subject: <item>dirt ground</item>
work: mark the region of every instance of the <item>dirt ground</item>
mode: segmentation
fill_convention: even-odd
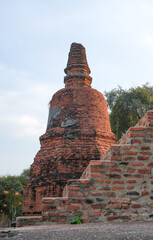
[[[18,240],[33,240],[37,239],[44,240],[94,240],[92,239],[101,240],[153,240],[153,222],[132,222],[128,223],[124,222],[125,223],[108,223],[90,224],[70,225],[72,224],[53,225],[49,225],[33,226],[17,228],[6,228],[0,229],[0,239],[8,238]]]

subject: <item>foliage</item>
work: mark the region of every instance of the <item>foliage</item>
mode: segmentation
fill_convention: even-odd
[[[73,224],[82,224],[83,223],[83,219],[79,216],[74,216],[76,217],[73,217],[70,223]]]
[[[22,211],[23,195],[23,190],[24,186],[28,183],[29,175],[29,169],[27,169],[23,171],[21,175],[17,176],[6,176],[0,177],[0,220],[5,219],[9,219],[7,220],[11,222],[14,221],[16,216],[22,215]]]
[[[144,116],[147,111],[153,109],[153,87],[149,86],[149,84],[147,83],[141,87],[131,88],[128,90],[123,90],[120,86],[118,89],[114,89],[109,92],[105,92],[105,94],[108,106],[110,110],[111,111],[109,116],[110,118],[111,127],[113,132],[117,135],[118,139],[120,139],[124,133],[128,130],[129,127],[133,126]]]
[[[28,184],[30,177],[30,169],[27,169],[23,170],[23,171],[20,175],[19,177],[21,182],[23,186],[26,186]]]

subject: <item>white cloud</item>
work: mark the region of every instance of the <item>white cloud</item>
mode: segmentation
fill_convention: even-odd
[[[1,72],[4,68],[4,65],[0,64],[0,70]]]
[[[28,115],[21,115],[13,114],[15,115],[8,114],[6,114],[0,118],[1,127],[2,126],[4,127],[2,128],[7,128],[9,134],[16,138],[23,138],[29,136],[38,136],[42,134],[43,133],[46,126],[46,125],[42,120],[38,120],[36,117]]]
[[[13,137],[17,138],[21,138],[33,136],[38,136],[38,137],[44,133],[46,129],[47,120],[48,116],[48,103],[56,89],[55,85],[47,83],[42,83],[36,82],[32,79],[29,80],[28,75],[26,72],[13,69],[3,65],[0,65],[0,79],[4,81],[2,81],[2,88],[0,91],[0,107],[1,115],[0,119],[1,127],[1,132],[5,131],[7,132],[7,136],[11,135]],[[7,84],[7,79],[14,82],[12,89]]]
[[[153,4],[141,3],[140,8],[142,15],[145,16],[153,18]]]
[[[149,33],[145,33],[147,34],[144,34],[142,41],[142,45],[144,45],[144,46],[149,48],[153,48],[153,35]]]
[[[42,133],[44,129],[45,128],[44,123],[43,123],[36,118],[32,116],[24,115],[20,115],[22,116],[12,116],[10,119],[11,122],[15,122],[14,123],[17,127],[20,130],[15,134],[19,137],[29,136],[38,135],[42,134]]]

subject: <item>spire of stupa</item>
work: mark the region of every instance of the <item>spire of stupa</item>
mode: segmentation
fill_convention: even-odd
[[[85,49],[82,44],[76,43],[72,43],[71,46],[68,58],[67,66],[64,71],[65,71],[66,75],[64,79],[65,87],[73,87],[78,86],[76,87],[81,87],[85,86],[86,87],[90,87],[91,85],[92,79],[89,75],[90,73],[90,69],[88,65],[86,57],[86,53]]]

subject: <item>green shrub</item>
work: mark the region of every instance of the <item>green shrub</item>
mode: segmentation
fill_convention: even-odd
[[[73,224],[82,224],[83,223],[83,219],[79,216],[75,216],[77,217],[73,217],[70,223]]]

